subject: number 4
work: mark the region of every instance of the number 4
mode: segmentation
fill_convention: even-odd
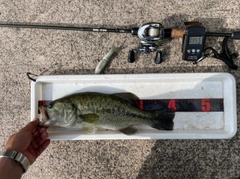
[[[176,101],[173,99],[171,99],[168,104],[168,109],[174,109],[172,110],[176,111]]]

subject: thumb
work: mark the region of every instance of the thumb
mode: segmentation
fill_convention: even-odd
[[[35,118],[35,119],[26,125],[23,129],[24,130],[32,131],[35,127],[37,127],[39,123],[39,119],[37,118]]]

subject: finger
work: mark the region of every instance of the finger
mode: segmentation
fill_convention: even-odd
[[[39,120],[40,119],[36,118],[35,119],[26,125],[22,130],[33,131],[34,128],[37,127],[38,123],[39,125]]]
[[[31,143],[34,149],[35,149],[44,142],[44,139],[45,141],[48,137],[48,133],[46,131],[40,134],[39,132],[39,134],[36,138],[35,136],[35,141],[34,139]]]
[[[38,126],[36,127],[32,130],[32,134],[33,134],[39,130],[40,128]]]
[[[42,133],[46,132],[46,129],[45,128],[41,128],[39,129],[33,134],[32,141],[31,142],[35,140],[40,136],[41,136]]]
[[[37,135],[46,131],[46,128],[37,128],[36,132],[31,134],[34,136]]]
[[[32,144],[33,149],[37,149],[41,144],[42,146],[42,144],[48,137],[48,133],[46,132],[44,132],[39,136],[33,141],[32,141],[31,145]]]
[[[32,130],[32,134],[36,133],[38,129],[38,127],[36,127]]]
[[[41,129],[42,128],[48,129],[48,126],[44,126],[42,127],[38,126],[32,130],[32,134],[34,134],[36,131]]]
[[[50,143],[50,139],[45,140],[42,144],[43,145],[41,145],[35,150],[37,158],[40,154],[41,155],[42,152],[48,147]]]

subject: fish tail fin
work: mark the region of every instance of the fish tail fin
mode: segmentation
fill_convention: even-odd
[[[158,116],[156,121],[157,122],[153,124],[152,127],[159,130],[173,130],[174,123],[173,120],[175,116],[175,112],[171,110],[162,110],[160,111],[156,111],[156,112]]]

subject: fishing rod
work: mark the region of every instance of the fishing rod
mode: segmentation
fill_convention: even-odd
[[[22,28],[39,29],[45,29],[62,30],[79,31],[84,31],[101,32],[106,32],[123,33],[132,33],[131,30],[133,29],[129,29],[109,28],[99,28],[81,27],[69,26],[51,25],[38,25],[20,24],[9,24],[5,23],[7,24],[0,24],[0,27],[17,28]]]
[[[158,50],[159,44],[163,38],[183,38],[182,49],[182,59],[187,61],[191,61],[195,64],[210,56],[212,52],[214,58],[221,60],[231,69],[237,70],[238,66],[234,64],[233,60],[238,56],[236,53],[231,53],[228,47],[228,39],[240,39],[240,31],[228,33],[207,32],[204,26],[199,22],[184,22],[185,27],[184,29],[174,28],[165,28],[161,23],[151,22],[138,27],[126,29],[116,28],[99,28],[67,26],[53,25],[41,25],[19,24],[12,24],[4,23],[0,24],[0,28],[6,27],[11,28],[23,28],[46,29],[60,30],[83,31],[99,32],[122,33],[127,33],[138,36],[140,40],[140,47],[130,50],[128,56],[128,62],[132,63],[136,60],[135,57],[135,53],[146,53],[157,52],[154,60],[157,65],[163,61],[163,55],[161,50]],[[205,40],[207,36],[220,37],[224,37],[222,44],[222,52],[218,53],[214,48],[210,47],[205,48]]]

